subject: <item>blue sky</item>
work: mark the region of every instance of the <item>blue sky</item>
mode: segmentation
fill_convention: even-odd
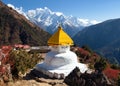
[[[12,4],[16,7],[23,7],[24,11],[26,11],[32,9],[48,7],[51,10],[57,12],[61,12],[66,15],[68,16],[71,15],[84,19],[95,20],[100,21],[104,21],[109,19],[120,18],[120,0],[1,0],[6,4]]]

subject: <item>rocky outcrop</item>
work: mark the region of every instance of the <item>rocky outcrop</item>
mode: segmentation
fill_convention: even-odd
[[[90,74],[86,72],[85,73],[81,73],[79,69],[79,68],[76,67],[65,79],[64,81],[67,85],[72,86],[112,86],[109,82],[106,76],[102,73],[100,73],[96,71]]]

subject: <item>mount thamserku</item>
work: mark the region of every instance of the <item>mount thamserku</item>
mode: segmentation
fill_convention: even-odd
[[[29,10],[26,12],[24,12],[22,8],[15,8],[13,5],[9,4],[7,5],[10,7],[11,7],[17,11],[21,14],[23,15],[32,22],[36,24],[42,28],[46,31],[52,34],[55,32],[58,26],[58,24],[61,24],[66,32],[72,37],[78,32],[84,28],[84,27],[98,23],[96,20],[93,20],[91,21],[87,19],[81,19],[76,17],[70,16],[65,16],[63,13],[59,12],[52,12],[49,8],[45,7],[43,9],[41,8],[37,8],[34,10]]]

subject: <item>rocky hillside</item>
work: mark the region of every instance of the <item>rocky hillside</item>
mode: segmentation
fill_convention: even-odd
[[[37,45],[46,45],[47,41],[50,36],[50,34],[49,34],[34,24],[29,21],[22,15],[17,12],[0,1],[0,45],[14,44],[18,44],[18,43],[22,44]]]
[[[106,21],[96,25],[90,26],[79,32],[74,38],[75,43],[80,46],[84,45],[88,45],[90,47],[94,50],[98,52],[102,55],[109,58],[112,62],[116,63],[120,63],[120,58],[119,60],[120,54],[120,38],[119,40],[120,36],[120,19],[112,19],[107,21]]]

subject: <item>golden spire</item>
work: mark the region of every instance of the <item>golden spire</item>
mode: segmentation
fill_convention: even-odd
[[[57,31],[50,37],[48,41],[48,45],[73,45],[73,41],[67,33],[63,31],[62,27],[60,26],[59,26]]]

